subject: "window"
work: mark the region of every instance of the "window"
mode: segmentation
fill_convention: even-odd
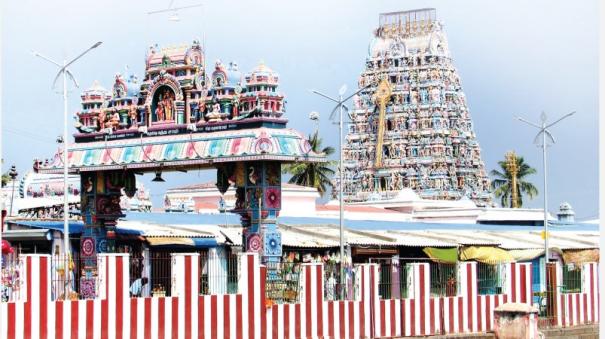
[[[502,293],[502,277],[500,273],[500,265],[496,264],[495,265],[482,263],[477,263],[477,279],[478,295],[493,295]]]
[[[563,284],[562,285],[562,293],[577,293],[581,292],[581,282],[582,278],[581,275],[582,271],[580,266],[572,264],[567,264],[563,266],[562,271]]]

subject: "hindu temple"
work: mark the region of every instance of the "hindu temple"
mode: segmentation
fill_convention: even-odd
[[[324,155],[314,153],[308,141],[300,132],[286,127],[285,108],[285,96],[279,90],[279,75],[262,62],[248,73],[242,73],[236,62],[223,63],[219,59],[207,67],[203,47],[198,40],[189,45],[161,48],[157,46],[150,47],[145,58],[145,74],[140,78],[133,74],[116,74],[109,91],[96,82],[82,93],[82,108],[77,113],[75,143],[68,145],[68,171],[80,175],[81,211],[85,226],[80,241],[80,256],[92,258],[83,276],[95,274],[95,257],[97,253],[115,251],[115,229],[117,220],[125,215],[120,205],[122,193],[131,198],[137,193],[135,176],[148,172],[155,173],[155,181],[161,181],[162,172],[196,170],[209,168],[217,170],[216,186],[223,195],[230,187],[235,187],[236,201],[232,212],[239,214],[245,227],[243,241],[246,251],[258,252],[266,263],[281,257],[281,238],[276,222],[281,206],[281,164],[287,162],[324,161]],[[52,159],[34,161],[34,169],[41,173],[61,173],[63,168],[62,153],[60,149]]]
[[[485,170],[459,74],[454,66],[443,24],[437,20],[435,8],[381,14],[378,27],[370,44],[364,70],[359,77],[358,85],[361,91],[354,99],[354,106],[350,113],[351,121],[344,148],[344,199],[350,203],[391,199],[404,189],[412,189],[421,199],[444,200],[458,200],[467,197],[480,207],[489,203],[489,180]]]

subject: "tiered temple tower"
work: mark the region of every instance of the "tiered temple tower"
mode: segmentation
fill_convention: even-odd
[[[359,78],[359,88],[364,88],[354,99],[354,107],[351,113],[352,120],[344,147],[345,184],[344,193],[347,202],[356,202],[392,199],[404,188],[410,188],[423,199],[458,200],[465,196],[471,199],[479,206],[489,203],[489,181],[484,167],[458,72],[453,65],[443,25],[437,21],[435,8],[380,14],[379,26],[371,43],[365,67]]]

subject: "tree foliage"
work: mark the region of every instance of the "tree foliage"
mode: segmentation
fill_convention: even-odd
[[[335,172],[331,167],[335,165],[335,161],[329,161],[325,163],[317,163],[313,162],[309,163],[294,163],[284,167],[284,172],[292,175],[288,182],[294,184],[316,188],[322,196],[333,186],[331,179]],[[322,147],[322,139],[318,136],[318,132],[313,133],[315,134],[309,136],[309,142],[313,152],[328,156],[334,153],[335,149],[332,146]]]
[[[506,160],[498,162],[500,170],[493,169],[490,173],[493,178],[491,184],[491,188],[494,195],[500,199],[501,205],[503,207],[512,207],[512,196],[513,192],[512,187],[513,177],[511,172],[509,171]],[[523,196],[527,196],[530,200],[538,195],[538,190],[533,184],[527,181],[528,176],[536,173],[536,170],[524,162],[524,158],[520,156],[515,156],[518,172],[516,177],[518,197],[517,198],[519,209],[523,204]]]

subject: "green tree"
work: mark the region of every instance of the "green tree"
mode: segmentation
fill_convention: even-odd
[[[9,175],[5,173],[6,174],[2,174],[1,179],[1,187],[7,186],[5,185],[11,180]]]
[[[292,175],[288,182],[290,183],[304,186],[317,188],[318,191],[322,196],[326,193],[327,189],[333,187],[331,179],[335,172],[331,167],[336,163],[333,160],[325,163],[317,163],[313,162],[309,163],[295,163],[285,166],[283,171]],[[322,139],[318,137],[318,132],[313,133],[315,134],[309,136],[309,141],[312,151],[327,156],[332,155],[335,151],[334,147],[329,146],[322,148]]]
[[[492,191],[495,196],[500,199],[501,207],[514,207],[514,197],[516,196],[517,207],[521,208],[523,204],[523,197],[524,195],[531,199],[538,195],[538,190],[534,185],[526,180],[527,176],[535,174],[536,170],[524,162],[524,158],[520,156],[515,155],[513,151],[506,154],[505,160],[498,162],[501,170],[492,170],[490,173],[493,178],[491,184]]]

